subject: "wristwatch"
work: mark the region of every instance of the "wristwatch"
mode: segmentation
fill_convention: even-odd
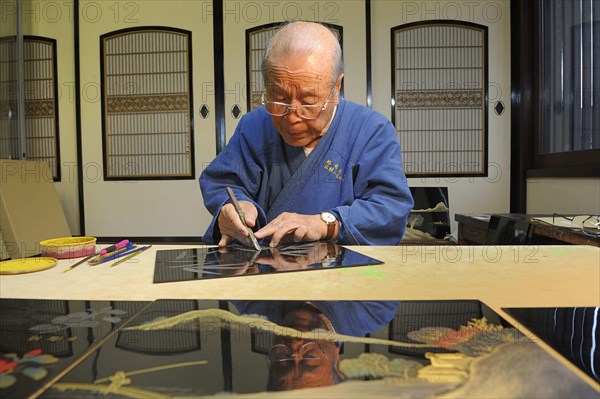
[[[337,222],[337,218],[332,213],[328,212],[321,212],[320,215],[321,220],[326,223],[327,227],[327,234],[325,238],[326,240],[330,240],[333,236],[335,231],[335,227]]]

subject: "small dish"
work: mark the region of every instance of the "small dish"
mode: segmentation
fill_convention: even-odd
[[[17,259],[0,262],[0,275],[22,274],[35,272],[49,269],[57,265],[57,259],[48,257],[33,257],[31,258],[27,258]]]

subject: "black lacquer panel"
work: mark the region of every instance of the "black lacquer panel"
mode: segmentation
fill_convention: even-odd
[[[102,343],[105,338],[116,332],[121,325],[150,303],[148,302],[129,302],[125,304],[106,301],[28,300],[10,299],[0,299],[0,398],[25,398],[42,389],[87,353]]]
[[[223,249],[215,247],[206,247],[190,249],[158,250],[156,257],[154,279],[154,283],[217,278],[262,274],[359,266],[381,264],[382,262],[335,244],[326,242],[308,243],[284,245],[275,248],[264,247],[261,251],[238,245],[233,245]]]
[[[444,239],[450,232],[450,203],[447,187],[411,187],[410,190],[414,201],[414,205],[409,215],[404,240],[433,239]]]
[[[324,396],[346,396],[425,397],[451,394],[455,397],[597,397],[597,393],[563,365],[479,301],[402,301],[398,302],[318,301],[175,301],[163,300],[150,305],[43,393],[42,398],[198,397],[320,387]]]

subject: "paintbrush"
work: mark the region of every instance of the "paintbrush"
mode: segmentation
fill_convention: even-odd
[[[148,249],[153,246],[152,245],[148,245],[146,246],[140,247],[135,250],[132,252],[126,255],[122,258],[114,262],[110,267],[113,267],[131,259],[141,253],[147,249]]]
[[[82,264],[91,259],[99,254],[99,252],[90,255],[63,270],[63,272],[67,272]]]
[[[101,254],[94,258],[89,261],[90,265],[94,266],[115,258],[120,256],[127,252],[134,250],[136,247],[135,243],[129,242],[126,245],[107,253],[103,255]]]
[[[257,251],[261,251],[261,247],[254,235],[252,229],[248,227],[246,222],[244,213],[237,200],[233,191],[230,187],[226,187],[226,190],[231,202],[239,216],[244,226],[246,226],[248,232],[248,236],[254,247]]]

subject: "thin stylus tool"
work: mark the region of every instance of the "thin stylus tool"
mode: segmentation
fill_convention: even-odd
[[[261,247],[254,235],[252,229],[248,227],[245,219],[245,215],[238,202],[233,191],[230,187],[226,187],[226,190],[231,202],[232,203],[242,222],[246,227],[248,232],[248,236],[254,247],[257,251],[261,251]]]
[[[82,264],[91,259],[99,254],[100,253],[95,253],[88,256],[74,264],[64,269],[63,272],[67,272]]]
[[[144,251],[152,247],[152,245],[148,245],[146,246],[140,247],[126,255],[125,255],[120,259],[114,262],[110,267],[113,267],[129,260],[138,255]]]

